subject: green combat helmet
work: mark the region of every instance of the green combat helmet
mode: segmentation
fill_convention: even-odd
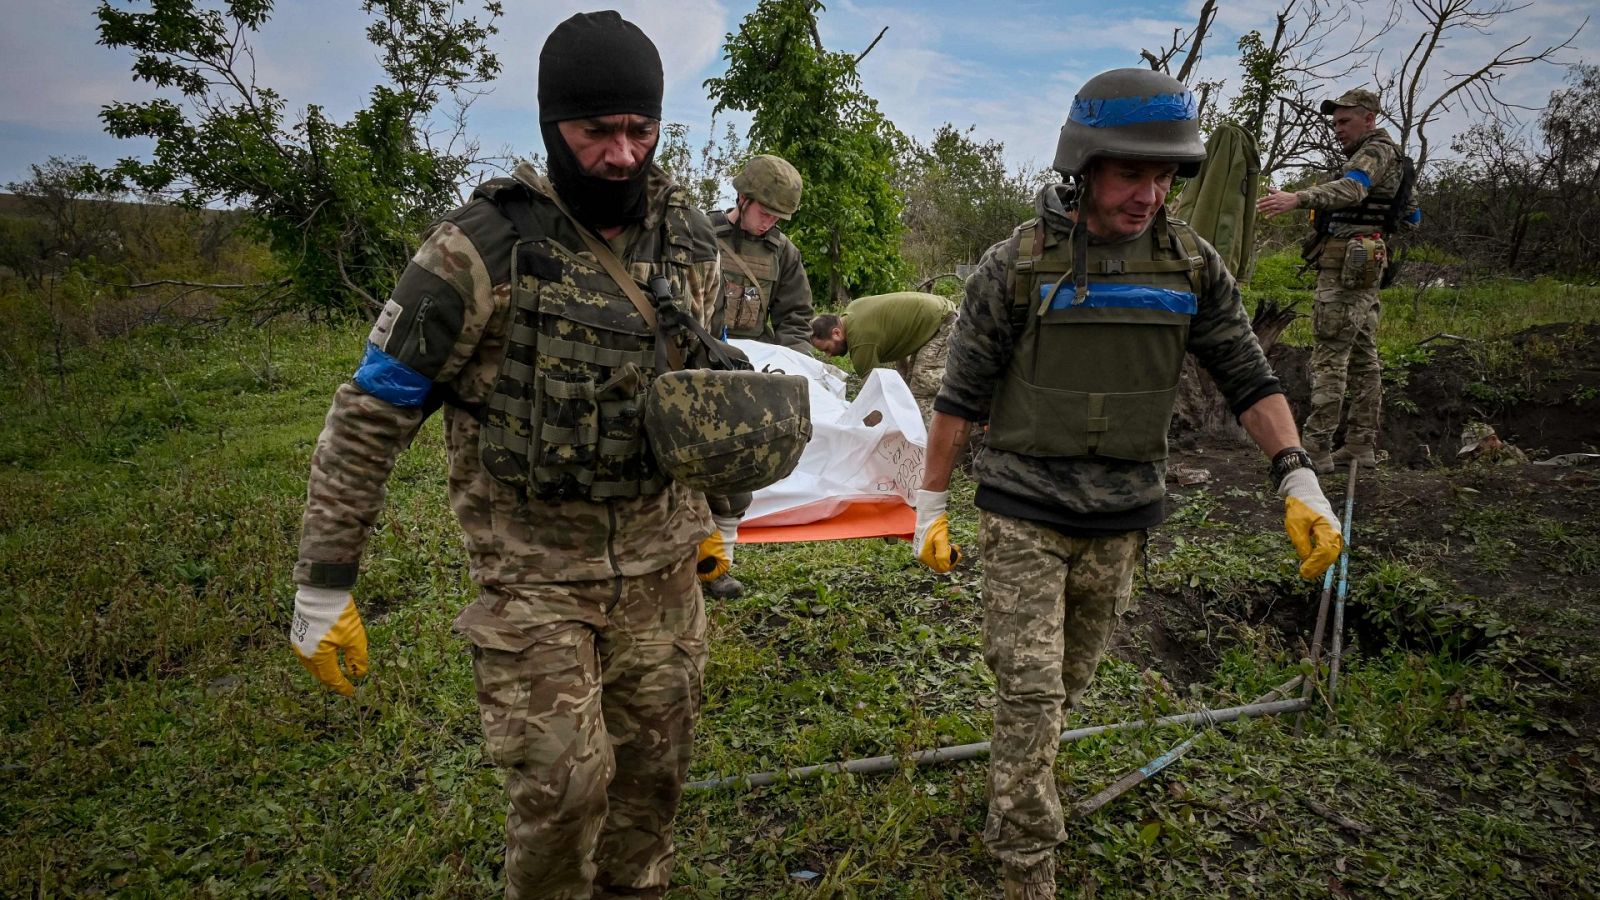
[[[749,160],[733,180],[733,186],[737,192],[759,203],[779,219],[789,220],[798,208],[802,190],[802,178],[794,166],[782,158],[774,155],[758,155]]]
[[[1180,177],[1194,177],[1206,157],[1199,130],[1197,100],[1184,84],[1167,75],[1147,69],[1125,68],[1106,71],[1090,79],[1075,96],[1067,120],[1061,130],[1053,168],[1066,176],[1081,176],[1094,158],[1102,156],[1145,161],[1177,163]]]
[[[668,476],[694,489],[718,496],[762,489],[782,479],[795,469],[812,432],[808,385],[805,377],[772,372],[687,369],[664,373],[654,378],[644,412],[644,424],[658,465]]]

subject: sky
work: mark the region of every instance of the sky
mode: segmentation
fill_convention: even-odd
[[[1053,155],[1056,135],[1076,88],[1099,70],[1140,64],[1139,49],[1164,47],[1175,28],[1192,29],[1202,0],[1124,0],[1115,13],[1103,2],[1026,0],[826,0],[819,31],[828,49],[860,53],[886,25],[889,30],[860,66],[863,87],[905,134],[926,141],[943,122],[1004,143],[1008,160],[1016,167],[1046,166]],[[30,165],[52,156],[83,157],[100,164],[149,153],[146,142],[113,139],[102,132],[97,113],[107,102],[149,99],[155,92],[130,78],[131,53],[98,46],[93,0],[0,0],[6,27],[0,31],[0,186],[27,177]],[[340,120],[362,106],[381,73],[358,0],[280,0],[253,42],[258,83],[275,88],[295,111],[315,103]],[[708,135],[713,119],[702,81],[723,73],[722,42],[755,5],[755,0],[615,0],[611,5],[649,34],[661,51],[666,77],[664,120],[689,125],[693,146]],[[488,153],[542,153],[535,104],[538,51],[556,23],[593,5],[552,0],[507,0],[493,44],[503,66],[500,76],[470,112],[468,131]],[[1528,35],[1537,46],[1561,41],[1589,13],[1587,0],[1535,0],[1487,33],[1460,37],[1439,54],[1453,68],[1483,62],[1500,47]],[[1239,35],[1252,29],[1270,30],[1280,0],[1219,0],[1219,16],[1199,68],[1202,77],[1227,79],[1225,94],[1237,80]],[[1536,108],[1562,83],[1565,68],[1536,64],[1507,76],[1504,95]],[[1600,22],[1591,22],[1562,59],[1600,64]],[[1387,40],[1385,60],[1403,53],[1418,30],[1408,23]],[[1468,121],[1457,114],[1430,134],[1437,149]],[[115,0],[118,6],[145,8],[147,3]],[[725,114],[741,130],[749,119]]]

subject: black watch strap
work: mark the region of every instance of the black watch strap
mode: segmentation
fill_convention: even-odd
[[[1297,469],[1313,469],[1313,463],[1309,455],[1302,447],[1294,446],[1280,451],[1273,457],[1270,468],[1270,480],[1274,492],[1278,491],[1283,481],[1289,473]]]

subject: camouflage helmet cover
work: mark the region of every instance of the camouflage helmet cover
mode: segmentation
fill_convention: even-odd
[[[733,180],[733,186],[738,193],[758,202],[770,212],[783,220],[789,220],[798,209],[802,191],[802,179],[795,167],[786,160],[775,155],[763,154],[751,158]]]
[[[1139,67],[1109,70],[1091,78],[1076,94],[1067,120],[1061,130],[1053,168],[1064,175],[1083,175],[1092,159],[1106,157],[1178,164],[1178,175],[1189,178],[1198,173],[1206,151],[1199,132],[1197,99],[1181,82],[1165,74]]]
[[[1339,108],[1346,107],[1360,108],[1375,114],[1381,111],[1378,95],[1371,91],[1363,88],[1358,88],[1347,91],[1336,99],[1322,101],[1319,108],[1323,115],[1333,115]]]
[[[644,424],[656,461],[664,473],[693,489],[721,496],[757,490],[781,480],[794,470],[812,433],[808,381],[802,376],[771,372],[687,369],[664,373],[653,380],[644,411]]]
[[[1458,456],[1474,452],[1484,443],[1498,436],[1493,426],[1481,421],[1471,421],[1464,426],[1461,436],[1461,446],[1458,452]]]

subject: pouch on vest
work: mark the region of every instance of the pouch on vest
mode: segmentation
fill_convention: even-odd
[[[1382,240],[1369,236],[1353,236],[1347,241],[1340,273],[1340,285],[1347,289],[1369,289],[1377,286],[1381,278],[1385,255],[1385,249]]]

